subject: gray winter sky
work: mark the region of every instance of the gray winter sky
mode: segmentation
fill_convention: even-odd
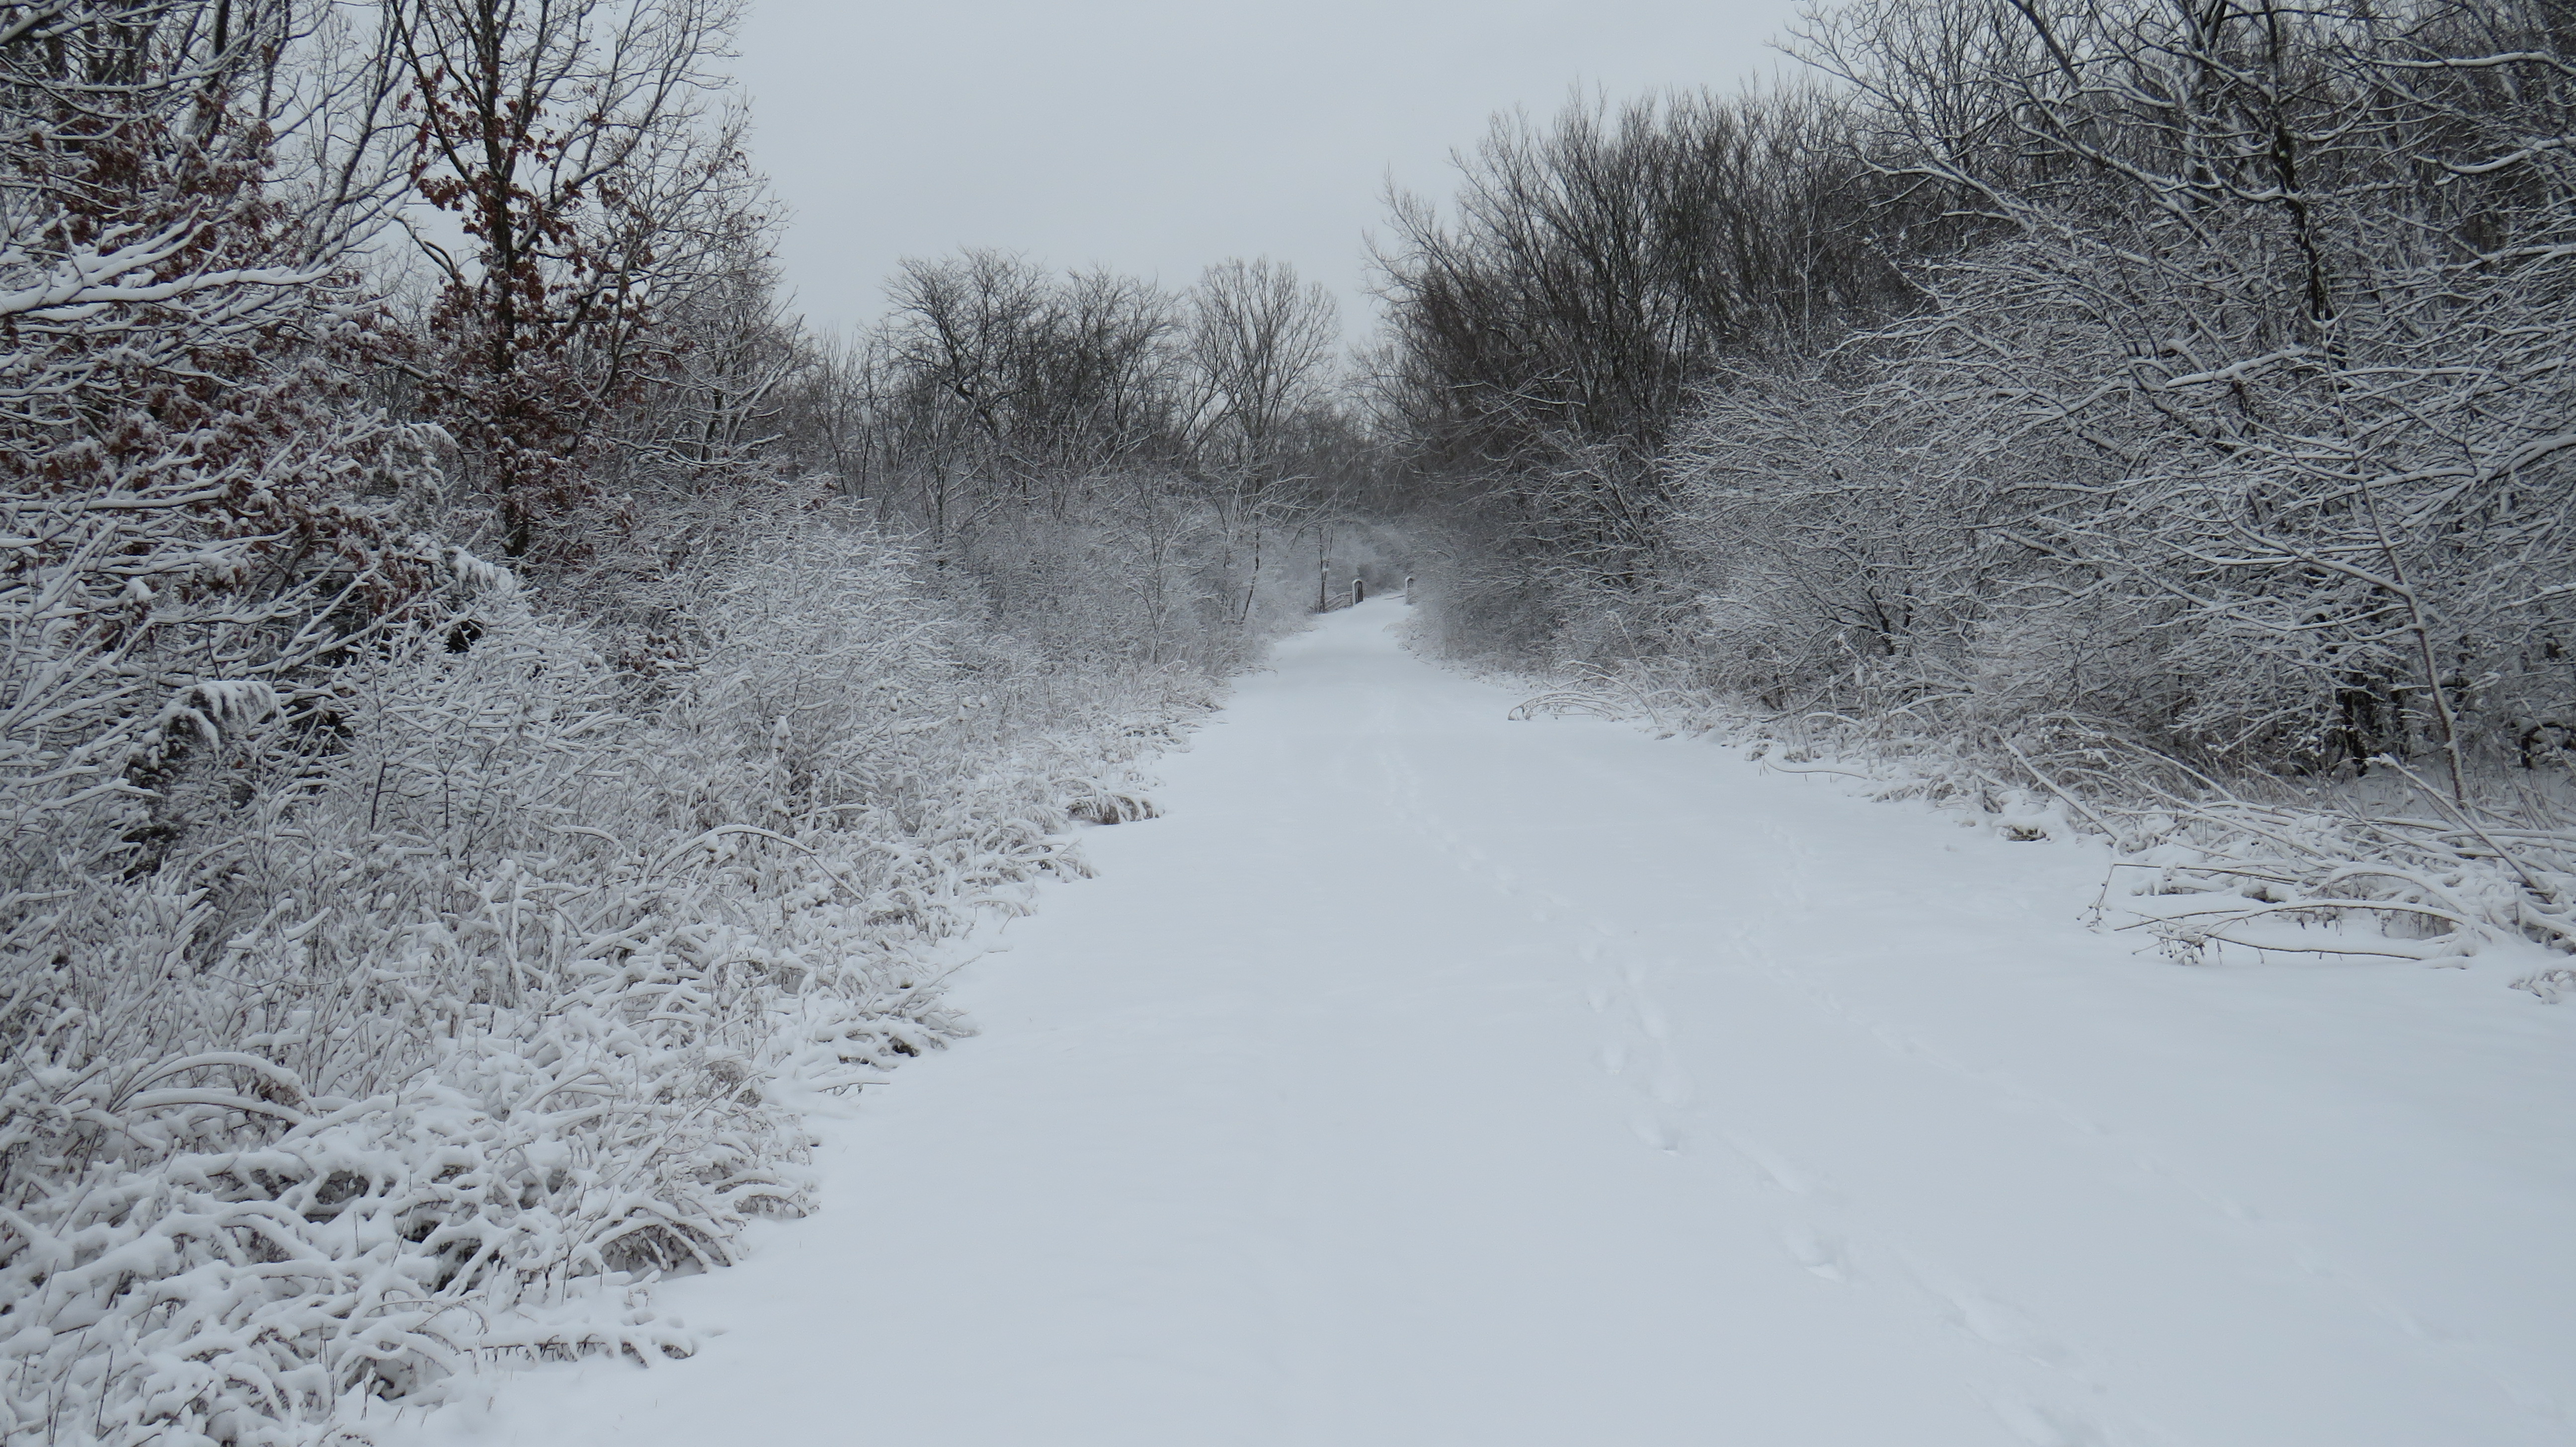
[[[1790,64],[1765,44],[1795,18],[1793,0],[1309,0],[1297,5],[1171,0],[754,0],[737,70],[752,101],[756,157],[793,213],[780,258],[809,322],[826,332],[870,321],[882,311],[882,283],[900,259],[972,245],[1011,248],[1058,267],[1099,263],[1183,287],[1208,263],[1229,256],[1283,258],[1341,295],[1347,336],[1366,333],[1364,233],[1381,225],[1384,183],[1444,197],[1451,191],[1450,150],[1473,145],[1497,109],[1552,115],[1576,86],[1621,96],[1702,83],[1724,88]]]

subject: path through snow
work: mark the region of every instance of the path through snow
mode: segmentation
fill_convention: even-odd
[[[1292,640],[1163,771],[1165,819],[1090,834],[1099,880],[1055,887],[959,984],[983,1036],[905,1070],[823,1131],[824,1212],[759,1230],[748,1265],[664,1287],[661,1299],[714,1338],[696,1359],[645,1370],[607,1360],[525,1373],[411,1431],[421,1441],[641,1447],[895,1443],[942,1447],[1312,1447],[2073,1444],[2460,1447],[2576,1440],[2576,1006],[2546,1007],[2484,975],[2384,964],[2183,969],[2075,922],[2099,885],[2099,859],[2076,847],[2010,843],[1693,744],[1586,719],[1506,722],[1512,695],[1417,662],[1388,635],[1402,605],[1369,603]]]

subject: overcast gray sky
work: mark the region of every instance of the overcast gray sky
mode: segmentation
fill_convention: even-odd
[[[1364,232],[1380,225],[1384,182],[1445,197],[1450,191],[1449,151],[1474,144],[1497,109],[1553,114],[1576,85],[1616,97],[1701,83],[1726,88],[1789,64],[1766,44],[1795,18],[1792,0],[1311,0],[1297,5],[1171,0],[753,0],[738,71],[752,102],[756,158],[794,214],[780,256],[808,321],[825,332],[872,320],[882,310],[882,283],[900,258],[980,245],[1015,249],[1059,268],[1097,263],[1183,287],[1208,263],[1230,256],[1284,258],[1343,297],[1345,334],[1355,339],[1374,324],[1363,308]]]

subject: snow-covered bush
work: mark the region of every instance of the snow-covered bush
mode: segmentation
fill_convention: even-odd
[[[806,1206],[798,1099],[856,1087],[967,1028],[940,1005],[936,947],[1048,874],[1083,870],[1065,826],[1152,814],[1137,768],[1293,610],[1274,555],[1289,467],[1264,440],[1309,388],[1270,389],[1260,420],[1183,388],[1173,299],[1106,275],[1066,283],[1020,429],[949,457],[858,402],[780,306],[761,195],[709,59],[738,8],[601,1],[551,9],[77,0],[14,13],[0,51],[0,905],[0,1436],[10,1441],[247,1444],[359,1439],[382,1404],[432,1402],[446,1376],[477,1357],[689,1350],[643,1294],[654,1274],[724,1263],[746,1217]],[[385,216],[409,200],[471,213],[464,245],[421,249],[443,284],[428,316],[405,316]],[[869,414],[865,449],[936,476],[924,509],[884,489],[829,419]],[[1224,484],[1191,470],[1192,404],[1241,434]],[[838,496],[923,544],[916,551],[844,514]],[[465,50],[500,55],[517,80],[450,63]],[[456,545],[481,538],[514,556],[514,572]]]
[[[1586,694],[1685,718],[1714,709],[1835,752],[1903,760],[1898,777],[1965,799],[2026,835],[2070,826],[2191,853],[2207,867],[2158,866],[2156,890],[2231,888],[2262,875],[2256,913],[2568,943],[2567,804],[2554,763],[2576,715],[2576,450],[2566,358],[2576,346],[2570,56],[2565,31],[2525,8],[2452,4],[2175,7],[2124,0],[2001,5],[1857,0],[1812,15],[1801,49],[1843,84],[1834,156],[1797,160],[1816,179],[1857,167],[1879,199],[1853,226],[1903,261],[1903,294],[1846,329],[1746,337],[1691,360],[1695,397],[1599,433],[1600,397],[1552,412],[1551,435],[1472,463],[1476,500],[1435,603],[1444,644],[1563,668]],[[1568,210],[1548,188],[1500,191],[1471,170],[1463,199],[1539,236]],[[2256,919],[2226,902],[2165,912],[2176,937],[2231,938]],[[1439,340],[1484,346],[1489,326],[1405,339],[1403,365],[1439,370]],[[1617,546],[1560,525],[1574,504],[1617,510]],[[1762,274],[1758,261],[1713,243],[1693,253],[1721,281]],[[1579,329],[1602,359],[1626,358],[1615,317]],[[1451,441],[1434,427],[1416,440],[1435,466]]]
[[[646,679],[612,670],[587,625],[540,609],[510,575],[457,557],[441,610],[350,652],[303,710],[266,713],[229,694],[163,788],[204,802],[154,867],[65,873],[41,902],[18,901],[0,1000],[10,1051],[0,1103],[0,1391],[10,1431],[63,1441],[288,1443],[357,1432],[370,1402],[434,1400],[437,1381],[476,1353],[686,1352],[634,1288],[653,1273],[722,1264],[745,1217],[805,1207],[797,1094],[851,1088],[956,1034],[925,952],[1045,873],[1082,869],[1063,833],[1066,808],[1139,793],[1122,765],[1161,742],[1198,697],[1187,679],[1068,675],[1007,638],[959,627],[899,548],[829,518],[798,518],[747,538],[702,573],[684,655]]]

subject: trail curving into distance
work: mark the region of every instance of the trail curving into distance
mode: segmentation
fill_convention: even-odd
[[[527,1372],[407,1430],[419,1441],[646,1447],[893,1442],[941,1447],[1504,1447],[1508,1445],[2491,1447],[2576,1442],[2576,1007],[2547,1008],[2483,975],[2381,963],[2186,969],[2079,926],[2101,863],[2078,846],[2012,843],[1697,744],[1585,719],[1507,722],[1514,694],[1425,664],[1398,646],[1392,600],[1325,617],[1163,767],[1165,818],[1090,833],[1098,880],[1055,887],[961,974],[958,996],[985,1034],[907,1068],[823,1129],[824,1212],[760,1230],[747,1265],[664,1286],[662,1300],[714,1337],[698,1358],[649,1370],[605,1360]]]

